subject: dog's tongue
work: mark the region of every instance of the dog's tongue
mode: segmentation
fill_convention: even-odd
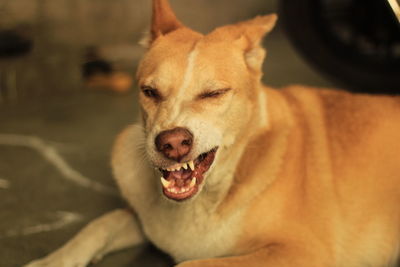
[[[169,172],[169,173],[168,177],[165,178],[169,179],[171,178],[178,179],[186,179],[190,177],[192,173],[192,171],[190,170],[185,170],[181,169],[178,171],[173,171]]]
[[[172,184],[173,186],[181,188],[181,187],[189,185],[190,182],[192,177],[193,171],[189,170],[182,170],[182,169],[178,171],[172,171],[167,173],[166,177],[164,177],[167,181],[172,182]]]

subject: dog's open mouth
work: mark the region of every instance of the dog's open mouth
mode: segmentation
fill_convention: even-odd
[[[173,200],[179,201],[191,198],[193,196],[199,191],[199,187],[202,183],[204,179],[204,173],[209,169],[213,162],[215,157],[216,152],[218,148],[217,146],[208,152],[200,154],[196,159],[188,162],[182,163],[178,163],[165,169],[159,168],[163,175],[161,178],[162,188],[163,186],[163,192],[165,196]]]

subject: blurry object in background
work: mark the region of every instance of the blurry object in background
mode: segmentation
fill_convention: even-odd
[[[280,0],[280,15],[285,29],[292,42],[305,58],[319,70],[354,91],[376,93],[400,94],[400,33],[399,0],[306,0],[302,1]]]
[[[16,83],[17,77],[16,71],[13,65],[13,61],[18,58],[27,54],[31,51],[33,46],[33,42],[27,27],[21,26],[14,29],[6,29],[0,30],[0,102],[12,98],[16,98],[18,93],[17,87]]]
[[[109,89],[121,93],[129,91],[131,87],[133,82],[132,77],[128,74],[120,71],[116,71],[112,63],[107,60],[102,58],[98,51],[100,51],[95,47],[91,47],[87,49],[86,57],[86,61],[83,65],[82,73],[84,81],[86,87],[90,88],[101,89]]]
[[[22,33],[17,30],[2,30],[0,33],[0,58],[7,58],[25,55],[27,53],[31,51],[33,44],[32,40]]]

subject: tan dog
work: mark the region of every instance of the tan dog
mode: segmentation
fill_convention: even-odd
[[[83,266],[111,251],[149,241],[173,257],[180,267],[237,266],[302,266],[377,267],[394,265],[399,255],[400,235],[400,99],[395,97],[356,95],[340,91],[318,90],[296,86],[277,91],[263,86],[260,82],[261,68],[265,53],[260,44],[262,37],[272,29],[276,19],[275,15],[263,16],[237,24],[221,27],[207,35],[202,35],[183,26],[176,18],[166,0],[154,0],[153,20],[148,50],[139,67],[140,102],[143,118],[141,123],[129,127],[118,137],[112,160],[116,179],[123,195],[131,205],[135,214],[124,210],[118,210],[105,215],[90,224],[62,248],[43,259],[34,262],[27,266]]]

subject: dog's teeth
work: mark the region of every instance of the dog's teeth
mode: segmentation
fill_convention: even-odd
[[[194,162],[192,161],[191,160],[188,164],[191,170],[192,170],[196,169],[194,167]]]
[[[161,182],[163,186],[163,187],[168,188],[170,186],[171,182],[167,180],[163,177],[161,177]]]
[[[196,177],[193,177],[189,185],[189,188],[191,188],[195,186],[196,182]]]
[[[182,166],[182,168],[186,170],[188,168],[188,164],[187,163],[183,163]]]

